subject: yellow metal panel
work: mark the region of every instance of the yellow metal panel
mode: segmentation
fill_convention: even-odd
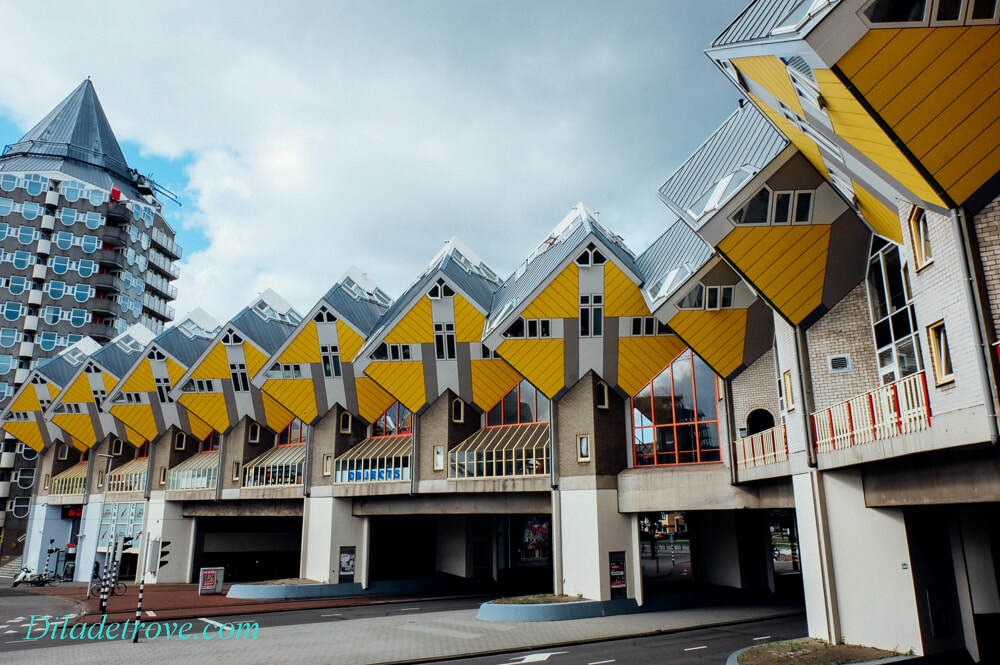
[[[167,357],[165,362],[167,369],[171,387],[176,387],[179,380],[182,378],[186,371],[184,367],[169,357]]]
[[[562,339],[506,339],[497,349],[498,353],[523,376],[551,399],[564,385],[564,343]],[[574,282],[576,278],[575,264],[572,263]]]
[[[650,313],[638,286],[620,269],[612,262],[605,263],[604,272],[604,303],[606,316],[616,317],[648,316]]]
[[[428,343],[433,342],[433,327],[431,303],[429,297],[424,295],[414,304],[410,310],[394,327],[385,337],[386,343]]]
[[[426,403],[426,398],[423,371],[423,363],[419,361],[378,361],[370,364],[366,369],[366,373],[392,395],[413,412],[418,411]]]
[[[963,30],[947,29],[931,29],[928,35],[904,58],[896,59],[889,73],[869,88],[861,91],[866,100],[879,112],[892,100],[901,94],[908,96],[910,86],[925,71],[936,68],[936,61],[962,34]]]
[[[102,371],[101,375],[104,388],[106,394],[110,394],[114,389],[119,380],[109,373]]]
[[[136,431],[126,425],[125,428],[126,440],[137,449],[147,442],[147,439]]]
[[[618,385],[630,395],[635,395],[687,347],[677,335],[664,335],[662,336],[636,337],[620,337],[618,344]]]
[[[156,424],[152,406],[148,404],[113,404],[110,409],[110,413],[128,427],[134,430],[147,440],[154,440],[159,434]]]
[[[44,446],[44,441],[38,423],[33,421],[10,421],[3,424],[2,428],[9,433],[15,438],[39,453]]]
[[[262,394],[263,405],[266,425],[272,430],[277,433],[283,431],[291,423],[295,416],[288,410],[267,394]]]
[[[850,77],[854,85],[863,92],[871,89],[885,78],[891,74],[895,65],[901,59],[910,57],[912,53],[930,35],[931,28],[908,28],[898,30],[891,40],[875,56],[871,58]],[[898,58],[889,58],[883,57],[887,53],[898,54]]]
[[[75,438],[71,436],[70,439],[70,444],[75,448],[81,452],[84,452],[89,449],[90,446],[87,445]]]
[[[371,423],[391,405],[395,400],[392,396],[380,387],[375,381],[368,377],[356,377],[355,382],[359,415],[366,421]]]
[[[473,395],[473,400],[476,405],[485,411],[491,408],[500,401],[513,386],[519,382],[522,378],[515,369],[502,359],[478,359],[471,361],[471,372]]]
[[[486,317],[473,305],[458,294],[453,297],[454,305],[456,342],[481,342]]]
[[[770,107],[751,93],[750,97],[758,107],[798,149],[808,160],[825,178],[829,179],[828,172],[817,144],[803,132],[790,123],[784,116]]]
[[[941,206],[945,204],[924,177],[917,170],[877,123],[845,87],[830,69],[815,69],[814,73],[821,92],[827,103],[827,112],[834,130],[840,137],[852,145],[921,199]]]
[[[191,434],[201,441],[208,437],[213,432],[213,428],[189,411],[188,416]]]
[[[903,238],[901,224],[897,212],[891,209],[856,182],[852,180],[853,187],[859,204],[861,215],[876,234],[903,245]]]
[[[53,383],[49,382],[47,383],[48,393],[48,400],[54,400],[58,395],[61,391],[61,387]]]
[[[267,356],[258,349],[255,345],[250,342],[242,342],[244,357],[249,376],[253,377],[262,369],[267,362]]]
[[[356,332],[348,324],[341,320],[337,320],[336,325],[339,351],[342,362],[351,362],[354,360],[365,341],[363,337]]]
[[[767,55],[738,58],[733,58],[731,62],[743,75],[751,79],[764,88],[804,119],[805,115],[797,94],[794,89],[785,65],[775,55]]]
[[[61,401],[64,403],[87,403],[94,402],[93,393],[91,389],[87,374],[81,371],[76,378],[66,390]]]
[[[230,375],[225,347],[219,341],[206,356],[202,362],[192,371],[191,378],[198,379],[225,379],[230,377]]]
[[[122,390],[126,392],[155,392],[156,388],[155,382],[150,361],[144,358],[123,383]]]
[[[849,77],[853,76],[864,66],[899,33],[900,29],[878,29],[868,31],[841,59],[837,64],[844,73]]]
[[[224,395],[220,393],[183,393],[178,400],[187,410],[195,415],[216,431],[224,433],[232,426],[230,422]]]
[[[748,227],[734,229],[719,243],[719,247],[762,293],[787,317],[796,325],[821,303],[830,231],[829,225],[810,226]]]
[[[579,283],[578,268],[575,263],[571,263],[523,310],[522,315],[526,318],[577,318],[579,310]]]
[[[52,422],[67,432],[87,450],[96,443],[96,435],[92,423],[91,416],[86,413],[81,414],[55,414],[52,418]]]
[[[10,411],[23,412],[27,411],[34,412],[41,411],[41,408],[34,384],[26,383],[23,388],[19,396],[14,400],[10,406]]]
[[[997,172],[1000,161],[1000,145],[998,145],[978,163],[964,175],[952,184],[947,186],[949,193],[953,199],[963,202],[970,196],[979,189],[988,178],[990,173]]]
[[[316,395],[313,386],[312,378],[301,378],[299,379],[269,379],[263,384],[262,389],[266,394],[272,397],[306,423],[312,423],[317,415]]]
[[[669,324],[716,373],[723,377],[728,377],[742,365],[748,312],[744,309],[714,311],[696,310],[682,310],[670,320]]]
[[[310,320],[293,339],[277,359],[280,363],[299,364],[319,363],[321,360],[316,322]]]

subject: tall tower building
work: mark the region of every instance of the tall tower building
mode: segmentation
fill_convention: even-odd
[[[88,336],[102,345],[139,322],[158,334],[175,315],[170,303],[175,297],[181,247],[174,242],[174,232],[164,219],[156,185],[128,165],[90,80],[86,79],[18,141],[5,147],[0,158],[0,400],[8,399],[25,380],[32,368]],[[35,485],[34,452],[5,433],[0,454],[0,559],[21,552],[28,504]]]

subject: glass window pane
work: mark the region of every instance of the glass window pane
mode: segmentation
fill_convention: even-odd
[[[671,464],[676,462],[675,453],[674,426],[655,427],[655,445],[657,464]]]
[[[633,399],[633,426],[638,427],[649,426],[653,424],[652,418],[651,387],[648,383]]]
[[[690,352],[687,352],[672,364],[673,376],[674,403],[676,422],[692,422],[694,418],[694,398],[692,381]]]
[[[669,367],[657,375],[652,382],[653,404],[653,410],[654,424],[659,425],[668,424],[674,422],[673,407],[673,398],[671,386],[671,380],[670,369]]]
[[[490,410],[487,415],[487,426],[496,426],[501,425],[501,406],[497,405]]]
[[[789,222],[791,215],[791,193],[780,193],[776,195],[775,206],[774,223],[779,224],[784,224]]]
[[[869,300],[871,305],[872,315],[875,320],[885,318],[888,314],[880,259],[877,255],[870,263],[867,277]]]
[[[697,445],[694,425],[677,425],[676,438],[678,463],[693,463],[698,461],[697,454]]]
[[[741,210],[736,213],[734,221],[739,224],[751,224],[766,223],[768,220],[768,213],[770,198],[770,192],[766,189],[762,188]]]
[[[539,391],[536,394],[537,411],[536,418],[538,422],[549,422],[550,417],[549,414],[549,401],[547,397]]]
[[[886,278],[889,300],[893,312],[905,306],[906,299],[901,272],[902,268],[897,247],[885,251],[884,255]]]
[[[698,426],[698,430],[701,462],[721,461],[721,453],[719,443],[718,424],[714,422],[712,423],[703,423]]]
[[[896,351],[899,377],[901,378],[919,371],[919,362],[917,356],[919,348],[915,343],[915,339],[911,338],[901,342],[896,345]]]
[[[502,403],[503,411],[503,423],[508,425],[517,423],[518,409],[518,399],[516,390],[509,392],[504,398]]]
[[[521,381],[520,386],[519,422],[535,422],[534,405],[535,389],[531,384],[526,381]]]
[[[717,401],[715,391],[716,377],[713,371],[698,357],[694,357],[695,383],[698,414],[698,420],[715,420],[717,416]]]

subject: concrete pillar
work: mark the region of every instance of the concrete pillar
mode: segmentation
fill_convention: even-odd
[[[100,526],[104,503],[104,495],[91,495],[90,499],[84,507],[79,529],[77,553],[74,576],[75,581],[84,582],[89,582],[92,574],[94,561],[98,559],[97,548],[102,544],[97,541],[100,534]]]
[[[161,583],[189,583],[193,578],[193,564],[195,540],[196,518],[184,518],[182,511],[182,502],[166,500],[164,491],[152,491],[147,505],[145,520],[147,532],[145,541],[149,543],[154,540],[169,542],[167,564],[146,578],[148,582]],[[158,556],[158,551],[154,551],[149,556],[154,557]]]
[[[639,558],[634,548],[639,540],[632,533],[638,524],[629,515],[618,513],[617,489],[567,489],[566,485],[576,485],[564,476],[560,491],[561,541],[563,594],[579,595],[592,600],[611,600],[610,571],[610,558],[613,553],[622,553],[626,569],[626,597],[635,598],[638,580],[642,577],[640,571],[630,563]]]
[[[860,472],[855,470],[811,472],[793,475],[793,484],[809,633],[812,637],[919,654],[923,652],[906,528],[902,510],[866,508]]]
[[[468,519],[464,516],[440,516],[435,520],[436,536],[436,571],[464,578],[472,577],[472,553]]]
[[[339,578],[341,547],[355,547],[355,582],[361,583],[363,587],[367,587],[367,518],[353,516],[352,511],[353,500],[324,496],[304,498],[301,575],[305,578],[325,583],[337,583]]]

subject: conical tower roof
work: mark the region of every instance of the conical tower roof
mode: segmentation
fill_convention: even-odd
[[[131,181],[130,171],[120,147],[108,121],[91,81],[86,79],[24,136],[4,152],[4,156],[48,156],[74,160],[109,170]]]

